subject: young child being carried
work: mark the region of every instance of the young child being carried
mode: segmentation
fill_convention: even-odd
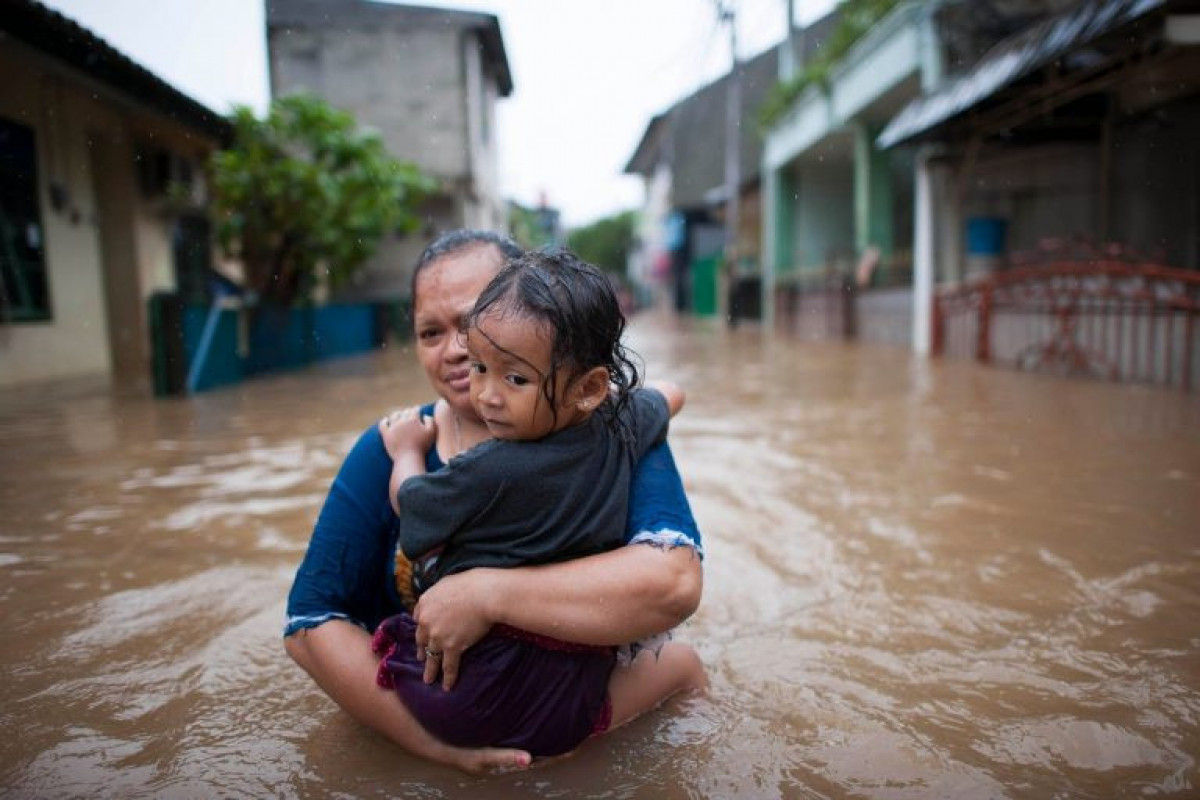
[[[424,458],[436,432],[431,419],[409,415],[389,437],[395,464],[389,490],[398,516],[400,548],[416,567],[423,590],[442,577],[474,567],[507,567],[572,559],[622,546],[633,464],[652,446],[665,438],[669,417],[683,405],[683,392],[669,383],[639,390],[637,370],[620,340],[626,323],[608,277],[565,250],[535,251],[511,262],[486,286],[464,323],[473,407],[495,437],[452,459],[443,469],[425,474]],[[613,648],[568,643],[501,625],[463,654],[458,682],[451,691],[424,682],[425,665],[415,651],[415,623],[409,614],[385,619],[375,634],[375,649],[381,656],[379,685],[393,689],[426,730],[453,745],[515,747],[543,757],[571,751],[589,736],[632,719],[683,688],[703,688],[707,679],[692,648],[672,641],[656,655],[617,666]]]

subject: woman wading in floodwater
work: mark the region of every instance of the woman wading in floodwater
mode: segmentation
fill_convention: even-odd
[[[581,644],[618,646],[667,631],[687,618],[698,605],[702,583],[700,538],[667,444],[653,447],[635,467],[624,548],[563,563],[507,569],[479,568],[447,577],[421,596],[414,612],[417,623],[415,648],[436,654],[426,662],[426,675],[452,690],[463,651],[498,624]],[[396,540],[395,519],[386,491],[393,466],[378,428],[372,427],[361,436],[344,462],[326,500],[289,597],[285,642],[288,652],[345,711],[415,755],[470,771],[528,764],[528,754],[518,750],[457,748],[444,744],[420,727],[395,693],[379,688],[374,680],[379,663],[371,648],[371,632],[386,618],[404,608],[393,575]],[[468,359],[459,334],[461,320],[508,258],[522,255],[514,243],[494,234],[457,230],[438,239],[424,252],[412,279],[417,355],[440,399],[433,410],[438,435],[425,463],[430,471],[491,436],[470,405]]]

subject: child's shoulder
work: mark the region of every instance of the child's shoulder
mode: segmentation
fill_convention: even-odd
[[[625,404],[626,413],[639,418],[669,416],[669,406],[667,397],[659,387],[643,385],[632,389],[629,394],[629,403]]]

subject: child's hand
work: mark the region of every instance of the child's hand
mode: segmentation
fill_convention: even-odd
[[[416,452],[423,456],[434,443],[437,431],[433,416],[421,416],[419,405],[391,413],[380,420],[378,428],[389,456],[396,461],[398,454]]]

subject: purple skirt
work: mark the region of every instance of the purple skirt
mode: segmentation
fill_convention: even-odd
[[[377,677],[380,686],[394,690],[424,728],[446,743],[466,747],[494,746],[523,749],[535,756],[552,756],[572,751],[589,736],[607,729],[611,721],[611,705],[606,687],[615,661],[613,648],[571,644],[501,625],[463,654],[458,682],[449,693],[438,684],[423,683],[424,664],[416,658],[415,621],[404,612],[386,619],[375,632],[373,647],[382,658]]]

